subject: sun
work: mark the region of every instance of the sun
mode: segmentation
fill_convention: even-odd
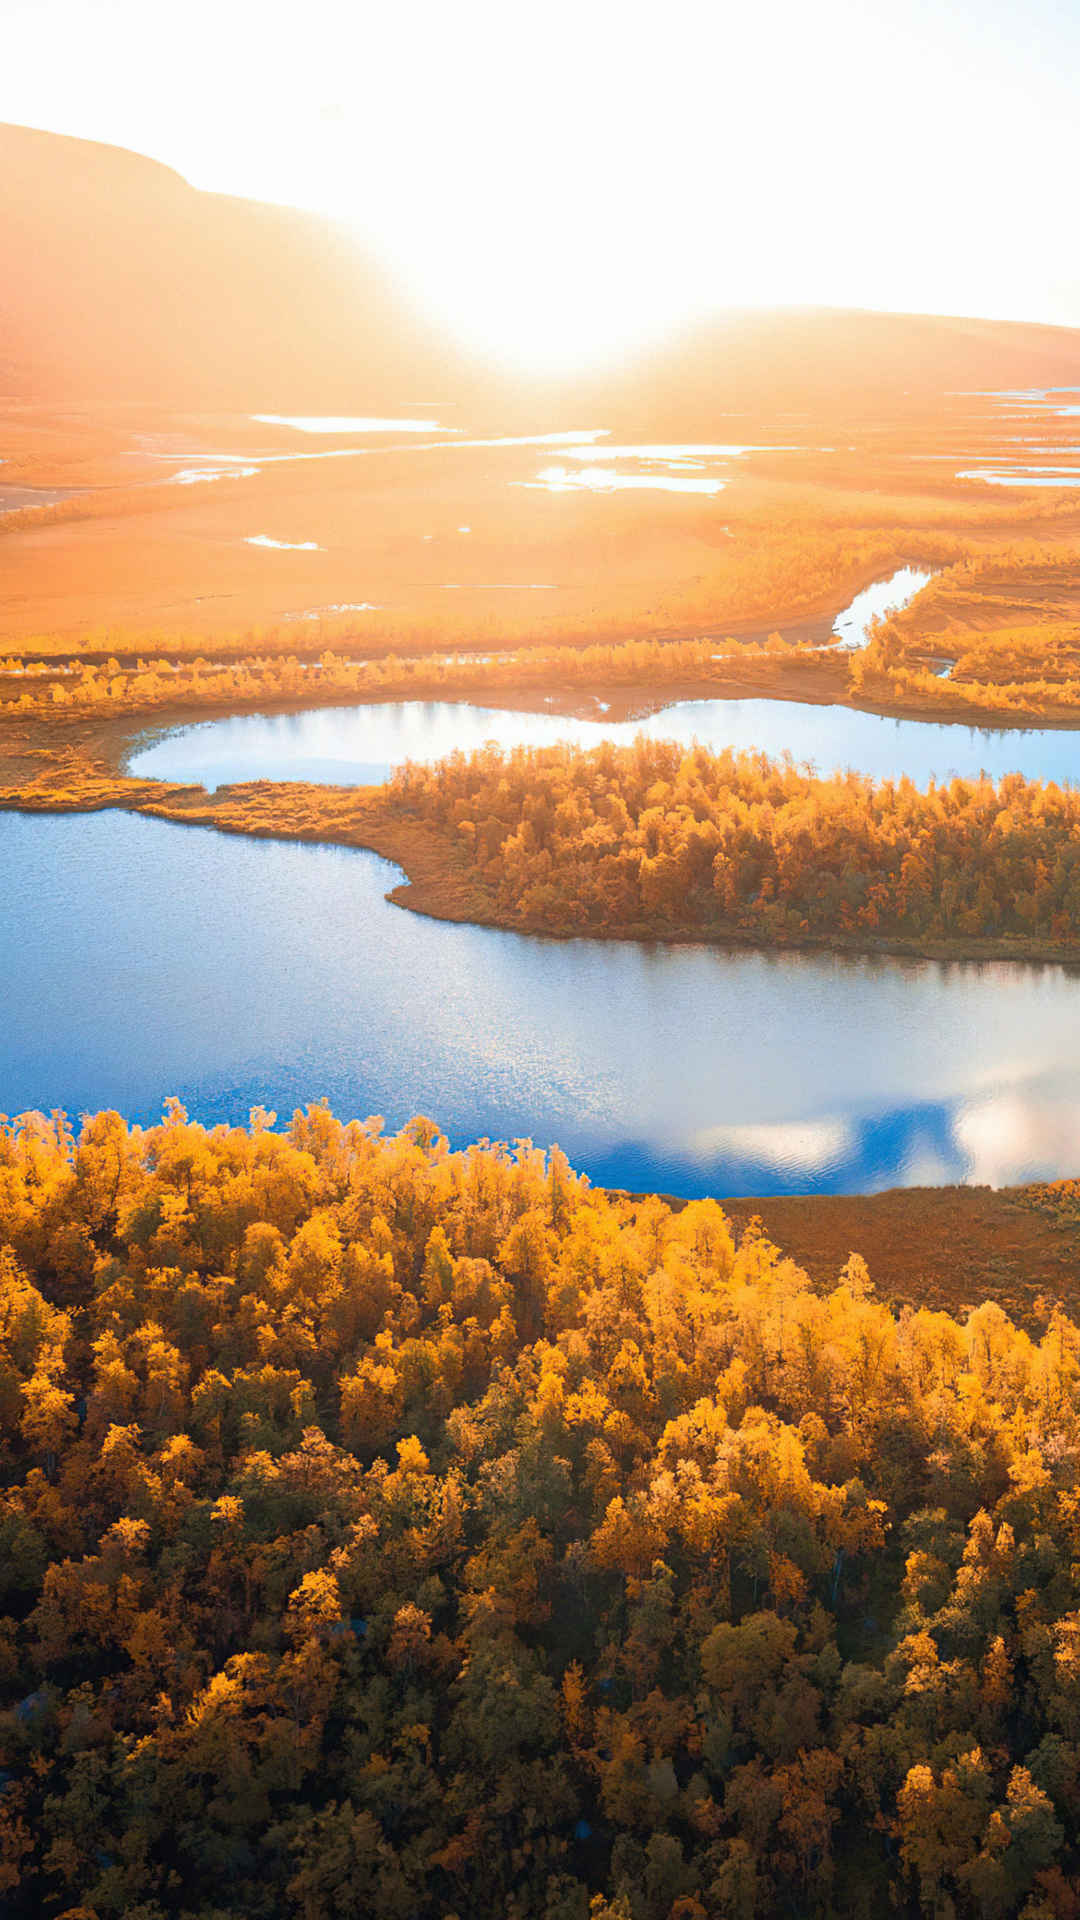
[[[463,345],[510,369],[551,376],[621,360],[650,339],[668,331],[686,314],[686,287],[656,281],[629,252],[614,260],[597,248],[592,228],[574,229],[567,220],[556,237],[537,230],[510,231],[508,220],[482,232],[455,236],[453,244],[441,244],[433,233],[400,269],[418,301],[441,320]]]

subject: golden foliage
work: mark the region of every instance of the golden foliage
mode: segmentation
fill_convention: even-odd
[[[0,1885],[15,1920],[79,1898],[94,1915],[372,1915],[374,1920],[553,1916],[901,1913],[1070,1913],[1079,1871],[1080,1330],[1058,1312],[1032,1338],[989,1302],[965,1317],[886,1309],[857,1257],[823,1290],[752,1230],[737,1246],[715,1201],[671,1207],[594,1192],[557,1154],[482,1145],[457,1154],[426,1119],[385,1140],[378,1122],[339,1124],[324,1107],[205,1132],[172,1101],[161,1126],[128,1129],[114,1113],[85,1120],[77,1140],[60,1115],[0,1123],[0,1690]]]

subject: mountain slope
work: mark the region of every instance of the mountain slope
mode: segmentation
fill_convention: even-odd
[[[742,438],[729,414],[809,414],[836,419],[884,410],[899,414],[936,410],[947,396],[954,406],[962,395],[1080,383],[1080,330],[1027,323],[855,310],[790,308],[770,311],[734,311],[717,315],[642,355],[601,385],[594,397],[629,430],[695,439],[716,432],[722,440]]]
[[[1021,323],[829,309],[731,310],[714,316],[605,371],[562,382],[486,373],[448,337],[435,317],[420,314],[344,228],[310,213],[198,191],[165,165],[118,148],[0,123],[0,394],[39,401],[135,401],[161,407],[290,412],[394,411],[419,398],[483,400],[509,426],[593,421],[641,435],[738,438],[730,414],[909,412],[935,406],[946,393],[1080,383],[1080,330]]]
[[[116,147],[0,124],[0,263],[0,390],[27,399],[135,400],[164,406],[295,411],[354,405],[361,410],[424,396],[433,380],[460,386],[463,368],[342,228],[311,214],[197,191],[169,168]]]

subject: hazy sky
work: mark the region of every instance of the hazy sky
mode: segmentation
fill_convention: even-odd
[[[3,0],[0,118],[114,142],[168,161],[196,185],[323,209],[348,218],[466,336],[514,358],[549,362],[598,356],[722,304],[822,303],[1080,322],[1080,275],[1075,244],[1080,6],[1072,0],[757,0],[399,0],[257,0],[186,0],[181,8],[144,0]]]

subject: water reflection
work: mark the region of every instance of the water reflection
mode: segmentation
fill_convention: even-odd
[[[285,622],[298,620],[311,621],[339,616],[349,613],[373,611],[381,610],[380,603],[326,603],[320,606],[287,612],[282,617]],[[321,663],[311,662],[311,666],[321,668]]]
[[[293,551],[326,551],[315,541],[290,542],[262,534],[245,537],[245,544],[265,548]]]
[[[742,444],[691,443],[618,445],[605,443],[602,452],[611,459],[669,463],[673,465],[700,464],[704,461],[737,457],[753,452],[787,452],[800,450],[795,448]],[[565,457],[585,462],[595,456],[596,448],[568,446]]]
[[[242,479],[252,477],[258,472],[257,466],[241,466],[232,461],[212,468],[185,468],[170,476],[172,484],[188,485],[225,479]]]
[[[392,702],[283,714],[245,715],[144,736],[127,763],[133,775],[214,786],[253,779],[291,779],[350,785],[382,782],[406,758],[431,763],[456,750],[473,752],[490,741],[502,749],[549,746],[564,741],[591,748],[605,741],[628,744],[638,735],[691,745],[782,754],[826,772],[849,768],[876,779],[907,777],[923,788],[933,779],[994,777],[1017,771],[1027,778],[1076,784],[1080,771],[1076,733],[1066,730],[979,729],[955,724],[893,719],[844,707],[756,699],[681,701],[641,720],[611,721],[598,705],[595,719],[499,709],[450,702]]]
[[[933,576],[930,572],[905,566],[885,580],[875,582],[857,595],[846,609],[836,619],[833,630],[842,650],[855,650],[866,645],[872,623],[890,612],[906,606]]]
[[[955,477],[960,480],[975,480],[998,485],[1031,488],[1062,488],[1080,485],[1080,475],[1075,468],[1063,470],[1054,477],[1047,477],[1046,470],[1014,468],[1006,470],[979,469],[959,471]]]
[[[437,419],[391,418],[360,416],[282,416],[271,414],[257,414],[250,417],[260,423],[286,427],[309,434],[365,433],[400,432],[438,432],[453,433],[460,430],[441,426]]]
[[[347,850],[249,841],[120,814],[0,817],[0,953],[6,1016],[0,1031],[0,1108],[61,1106],[74,1113],[109,1105],[149,1122],[172,1091],[207,1122],[242,1120],[256,1102],[282,1113],[325,1092],[342,1115],[382,1113],[394,1127],[419,1110],[434,1115],[458,1144],[479,1136],[557,1140],[597,1181],[677,1192],[855,1191],[932,1179],[1016,1180],[1074,1172],[1080,1112],[1080,983],[1059,968],[878,963],[615,943],[548,941],[426,920],[388,905],[383,896],[399,876],[385,861]]]
[[[578,490],[608,492],[632,489],[668,491],[714,495],[724,488],[731,476],[730,462],[752,452],[799,452],[799,447],[703,443],[605,444],[601,450],[591,445],[566,445],[563,457],[583,464],[595,459],[598,452],[615,465],[583,465],[581,471],[556,465],[542,469],[533,480],[512,483],[559,493]],[[715,471],[706,475],[708,466]]]
[[[588,467],[579,469],[552,466],[541,469],[534,481],[511,483],[554,492],[580,491],[609,492],[624,490],[654,490],[714,495],[724,489],[725,480],[662,472],[621,474],[616,468]]]
[[[1041,389],[1037,388],[1004,390],[993,390],[978,392],[972,397],[997,399],[1003,403],[1003,410],[1018,409],[1029,411],[1039,411],[1061,417],[1080,416],[1080,406],[1073,404],[1063,404],[1056,396],[1080,393],[1080,386],[1060,386]]]

